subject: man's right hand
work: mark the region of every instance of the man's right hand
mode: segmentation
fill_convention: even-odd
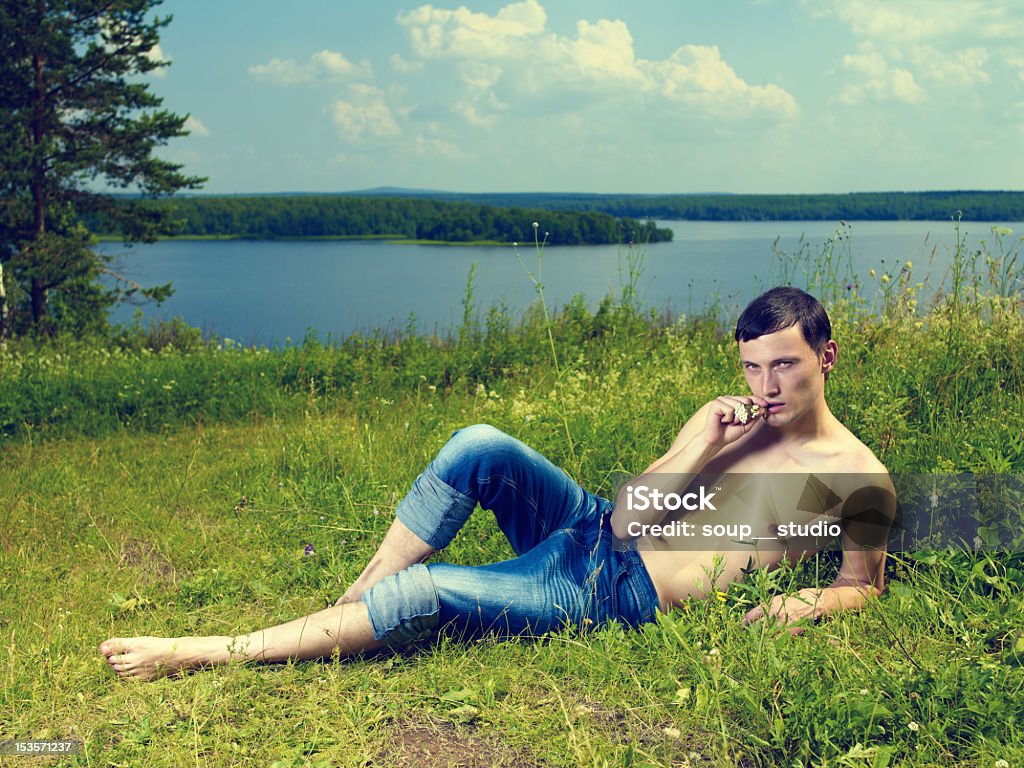
[[[735,442],[756,428],[764,421],[768,402],[761,398],[746,396],[721,396],[710,402],[703,432],[704,439],[709,446],[718,449]],[[737,415],[736,408],[742,405],[757,405],[762,409],[758,416],[748,419],[746,423],[742,423]]]

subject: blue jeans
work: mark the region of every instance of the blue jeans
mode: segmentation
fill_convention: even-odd
[[[610,527],[611,502],[587,492],[548,460],[519,441],[490,426],[478,425],[457,431],[421,475],[396,510],[397,518],[432,548],[444,549],[478,505],[492,512],[518,557],[484,566],[461,566],[444,563],[418,564],[382,580],[363,595],[376,638],[394,648],[442,630],[471,638],[489,632],[505,635],[541,634],[569,624],[595,628],[614,618],[632,627],[653,620],[658,607],[657,593],[636,549],[616,551]]]

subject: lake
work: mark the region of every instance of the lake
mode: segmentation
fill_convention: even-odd
[[[323,340],[379,329],[407,328],[412,317],[419,331],[442,332],[461,323],[467,278],[475,261],[474,303],[482,315],[489,306],[502,301],[517,315],[538,297],[524,268],[536,274],[538,265],[535,246],[449,246],[394,244],[381,241],[205,241],[169,240],[128,249],[110,242],[99,247],[115,258],[114,269],[146,286],[172,282],[176,293],[160,307],[144,306],[146,318],[181,317],[206,332],[248,344],[276,345],[301,340],[310,328]],[[674,241],[643,246],[638,293],[643,306],[692,315],[714,298],[727,307],[743,305],[783,275],[783,262],[775,252],[786,254],[791,268],[802,237],[813,257],[838,230],[834,222],[712,222],[666,221],[658,223],[674,230]],[[851,222],[837,251],[848,255],[857,281],[867,290],[874,286],[868,270],[897,274],[905,261],[913,261],[915,282],[929,275],[933,285],[943,278],[955,252],[956,236],[951,222]],[[540,267],[548,306],[566,304],[577,292],[593,307],[608,292],[619,293],[628,280],[628,248],[616,246],[577,246],[545,249]],[[960,227],[972,251],[982,240],[992,242],[991,223],[964,222]],[[129,322],[135,308],[121,305],[111,315],[114,322]],[[1024,233],[1024,223],[1004,223],[1016,234]]]

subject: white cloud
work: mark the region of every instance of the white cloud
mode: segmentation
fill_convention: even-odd
[[[959,0],[955,2],[938,2],[934,0],[901,0],[897,3],[874,0],[804,0],[805,7],[815,16],[833,15],[849,26],[856,35],[876,42],[884,41],[900,45],[921,41],[946,39],[953,41],[975,38],[993,40],[1018,39],[1024,36],[1024,21],[1012,8],[1010,3],[999,3],[988,0]]]
[[[186,120],[184,124],[184,129],[188,131],[192,135],[207,137],[211,135],[209,129],[197,118],[190,115]]]
[[[569,61],[581,78],[604,81],[613,80],[626,84],[649,86],[648,77],[641,72],[634,54],[632,36],[626,24],[620,20],[611,21],[602,19],[592,25],[583,19],[577,23],[577,36],[575,40],[562,39],[557,43],[565,52]]]
[[[497,113],[506,109],[508,105],[499,99],[494,90],[503,73],[502,67],[492,64],[468,61],[459,65],[459,73],[464,97],[454,105],[454,111],[465,119],[470,125],[480,128],[492,128],[497,120]]]
[[[311,55],[307,63],[299,63],[292,59],[282,59],[274,58],[264,64],[250,66],[247,71],[255,77],[284,85],[290,85],[320,81],[335,81],[372,76],[372,67],[366,59],[354,65],[339,52],[323,50]]]
[[[921,102],[925,94],[916,82],[912,73],[905,68],[893,67],[883,55],[877,51],[871,43],[862,43],[857,54],[846,54],[843,59],[843,66],[846,71],[862,76],[857,82],[845,86],[838,96],[839,103],[851,106],[868,101],[893,101],[911,104]]]
[[[293,60],[285,60],[274,58],[265,64],[249,66],[248,71],[250,75],[283,84],[291,84],[305,82],[311,79],[311,74]]]
[[[872,0],[804,0],[805,7],[815,16],[833,16],[845,24],[860,41],[858,51],[843,58],[848,74],[860,75],[841,90],[839,101],[852,105],[870,99],[916,103],[931,99],[947,100],[961,99],[963,92],[992,83],[990,48],[1018,44],[1024,37],[1024,19],[1006,3],[995,3],[984,0],[961,0],[955,3],[930,0],[902,0],[897,3]],[[886,62],[884,71],[869,73],[861,67],[867,49]],[[899,68],[887,63],[900,61]]]
[[[395,53],[390,58],[391,67],[396,72],[403,74],[407,74],[420,71],[424,68],[422,62],[408,61],[399,54]]]
[[[349,88],[349,100],[338,99],[329,107],[332,121],[346,139],[355,142],[363,141],[367,137],[390,137],[400,135],[401,130],[390,107],[386,104],[383,92],[372,86],[357,84]]]
[[[471,125],[475,127],[488,129],[494,127],[497,121],[497,116],[492,113],[482,113],[473,103],[464,100],[456,103],[454,107],[454,111],[461,116]]]
[[[662,93],[671,100],[698,107],[717,117],[737,117],[754,112],[789,118],[795,118],[799,111],[795,99],[785,90],[775,85],[751,86],[739,77],[723,59],[717,46],[699,46],[687,45],[677,50],[670,59],[656,67],[660,75]]]
[[[948,54],[928,45],[913,46],[911,53],[911,60],[916,69],[921,73],[922,78],[932,80],[941,85],[964,88],[977,84],[987,84],[991,82],[991,77],[985,68],[989,55],[985,48],[979,46],[961,50]]]
[[[131,28],[126,24],[121,24],[114,22],[108,17],[102,17],[99,22],[102,38],[102,45],[106,50],[111,51],[117,50],[126,45],[138,45],[141,41],[140,37],[131,34]],[[146,52],[145,58],[160,66],[149,71],[147,75],[161,78],[166,76],[166,67],[172,63],[172,59],[162,51],[161,47],[158,42]]]
[[[323,50],[311,55],[311,67],[317,74],[321,74],[326,77],[342,78],[354,76],[365,76],[369,74],[369,62],[364,62],[357,66],[348,61],[341,53],[327,50]]]
[[[529,94],[534,105],[543,103],[551,112],[568,111],[568,105],[585,97],[588,104],[614,101],[625,106],[647,97],[667,108],[684,108],[726,120],[755,116],[789,120],[800,112],[792,95],[777,85],[750,85],[723,59],[717,46],[682,46],[667,60],[654,61],[637,58],[629,28],[622,20],[577,21],[575,35],[559,35],[546,29],[547,14],[537,0],[525,0],[507,5],[493,15],[471,11],[464,7],[449,11],[428,4],[398,16],[399,23],[408,29],[413,52],[423,60],[444,59],[459,61],[464,93],[452,108],[474,126],[493,127],[499,112],[515,105],[508,103],[517,95]]]
[[[467,158],[465,153],[454,144],[437,139],[425,137],[422,134],[417,136],[415,148],[416,154],[421,156],[436,157],[441,157],[455,160]]]
[[[490,92],[501,77],[502,73],[501,67],[495,65],[476,62],[465,62],[460,67],[460,73],[462,81],[465,87],[475,92]]]
[[[525,0],[505,6],[494,16],[473,12],[464,6],[454,10],[436,8],[430,5],[424,5],[410,12],[398,14],[398,23],[409,28],[414,52],[425,58],[452,58],[487,59],[501,57],[523,50],[522,41],[543,33],[548,15],[536,0]]]
[[[158,77],[166,77],[166,67],[172,63],[172,59],[163,52],[159,44],[155,44],[148,52],[147,57],[150,61],[157,63],[161,66],[149,72],[150,75]]]

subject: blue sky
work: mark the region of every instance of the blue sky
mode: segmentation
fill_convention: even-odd
[[[636,2],[545,0],[422,4],[389,0],[302,0],[292,3],[257,0],[166,0],[158,11],[175,17],[163,33],[159,54],[172,63],[151,81],[169,109],[191,115],[192,134],[165,147],[162,156],[185,164],[188,172],[209,177],[207,192],[339,191],[394,186],[466,191],[691,192],[780,193],[939,189],[1024,189],[1024,4],[1016,0],[806,0],[643,0]]]

